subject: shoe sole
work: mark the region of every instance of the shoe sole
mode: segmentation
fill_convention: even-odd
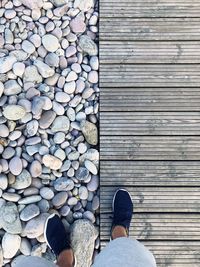
[[[118,189],[115,193],[114,198],[113,196],[112,208],[112,212],[114,212],[114,204],[116,196],[119,191],[124,191],[128,193],[130,198],[131,199],[132,199],[130,193],[125,189]]]
[[[52,250],[52,249],[47,239],[46,233],[48,222],[49,220],[53,218],[56,214],[54,213],[55,214],[51,214],[47,219],[45,223],[44,232],[44,237],[47,244],[51,250]],[[74,256],[74,267],[78,266],[77,265],[77,261],[75,257],[75,253]]]

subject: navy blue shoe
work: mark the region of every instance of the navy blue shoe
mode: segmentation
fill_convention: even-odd
[[[124,189],[120,189],[116,191],[116,192],[113,199],[113,207],[112,205],[113,211],[113,219],[111,231],[111,237],[112,235],[112,230],[113,230],[115,226],[123,226],[126,230],[128,236],[129,234],[129,229],[132,217],[133,211],[133,203],[131,199],[131,197],[128,191]]]
[[[57,257],[63,251],[67,249],[71,249],[70,239],[70,235],[67,233],[61,220],[57,214],[53,214],[49,216],[45,224],[44,235],[46,242],[50,248],[54,253]]]

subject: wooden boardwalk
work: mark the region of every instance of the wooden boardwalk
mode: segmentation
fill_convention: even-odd
[[[156,258],[158,267],[200,267],[200,261],[200,0],[100,0],[100,84],[101,90],[100,103],[101,107],[100,120],[101,184],[100,188],[101,202],[101,249],[109,240],[111,204],[111,200],[116,189],[121,186],[126,187],[131,193],[135,206],[134,217],[130,231],[132,237],[139,239],[153,252]]]

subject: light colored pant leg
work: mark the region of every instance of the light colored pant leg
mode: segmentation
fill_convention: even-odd
[[[58,267],[58,266],[51,262],[43,258],[32,256],[25,256],[27,257],[23,257],[19,259],[20,260],[15,263],[17,264],[14,264],[14,267]]]
[[[123,238],[118,238],[110,242],[101,252],[95,259],[94,263],[92,267],[156,267],[156,264],[155,259],[152,253],[142,244],[136,240],[134,240],[130,238],[122,237]]]

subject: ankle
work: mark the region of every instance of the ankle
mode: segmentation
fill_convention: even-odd
[[[114,226],[114,228],[112,230],[111,236],[112,240],[113,240],[117,238],[124,237],[128,237],[127,231],[126,231],[125,227],[118,225],[120,226],[116,225],[118,226]]]
[[[60,267],[73,267],[74,265],[74,255],[72,249],[68,249],[63,251],[59,254],[57,261],[57,265]]]

